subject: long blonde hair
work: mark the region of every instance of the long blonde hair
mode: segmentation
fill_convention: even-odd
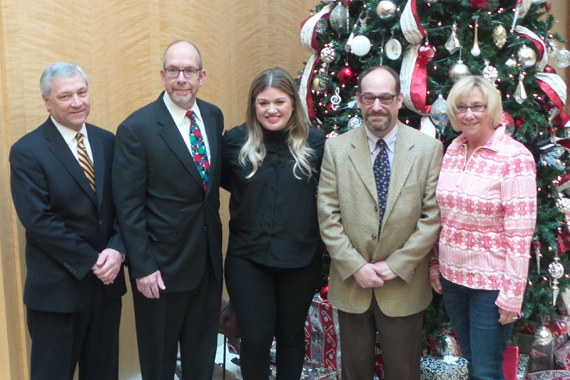
[[[308,159],[314,151],[307,144],[310,127],[310,123],[299,97],[297,88],[293,79],[288,72],[280,68],[273,68],[264,71],[255,78],[250,89],[246,118],[247,130],[247,138],[239,153],[239,163],[245,166],[247,162],[251,163],[253,170],[246,178],[251,178],[262,164],[266,155],[266,150],[263,138],[263,127],[257,118],[255,104],[258,94],[268,88],[276,88],[286,93],[291,99],[293,107],[293,113],[284,130],[287,135],[286,142],[295,162],[293,169],[294,176],[299,179],[298,170],[309,177],[311,176],[311,167]]]

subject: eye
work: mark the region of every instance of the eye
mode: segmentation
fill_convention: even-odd
[[[463,105],[459,105],[457,106],[456,107],[457,111],[462,112],[467,112],[465,111],[469,108],[467,106]]]

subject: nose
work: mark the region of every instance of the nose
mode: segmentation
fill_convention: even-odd
[[[381,110],[383,107],[382,103],[380,102],[379,98],[375,98],[373,104],[372,102],[371,108],[376,111]]]
[[[82,105],[82,101],[79,95],[78,94],[74,94],[71,99],[72,103],[71,103],[73,107],[78,107]]]
[[[277,108],[275,104],[274,103],[270,103],[268,108],[268,112],[271,113],[272,113],[276,112]]]

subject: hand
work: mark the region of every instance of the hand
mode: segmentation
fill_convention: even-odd
[[[507,324],[512,323],[519,319],[519,313],[517,312],[511,312],[503,309],[499,307],[499,311],[500,317],[498,321],[503,325]]]
[[[121,268],[122,264],[123,255],[118,251],[114,249],[108,248],[100,253],[97,261],[92,269],[97,278],[102,281],[106,286],[113,283]]]
[[[156,299],[160,298],[160,290],[165,290],[166,288],[163,281],[160,272],[158,270],[153,273],[147,276],[140,278],[136,279],[137,288],[146,298]]]
[[[377,274],[384,282],[393,279],[397,277],[397,276],[391,269],[387,264],[385,261],[380,261],[373,264],[376,272]]]
[[[374,264],[367,263],[357,270],[353,275],[359,285],[363,288],[369,288],[380,287],[384,284],[384,280],[380,277],[378,275],[375,269]]]
[[[430,284],[432,288],[436,293],[441,294],[442,294],[442,290],[441,281],[439,277],[434,277],[436,278],[430,279]]]

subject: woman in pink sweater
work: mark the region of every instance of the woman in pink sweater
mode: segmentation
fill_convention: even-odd
[[[503,355],[512,327],[521,310],[528,271],[529,251],[536,223],[536,170],[533,156],[522,144],[505,134],[505,128],[501,125],[502,109],[500,94],[488,79],[477,75],[461,78],[453,87],[447,99],[447,111],[453,128],[463,133],[451,142],[445,154],[437,188],[437,198],[441,211],[441,231],[439,243],[439,257],[434,260],[430,279],[433,289],[443,295],[445,305],[464,357],[468,360],[469,379],[503,379],[502,367]]]

